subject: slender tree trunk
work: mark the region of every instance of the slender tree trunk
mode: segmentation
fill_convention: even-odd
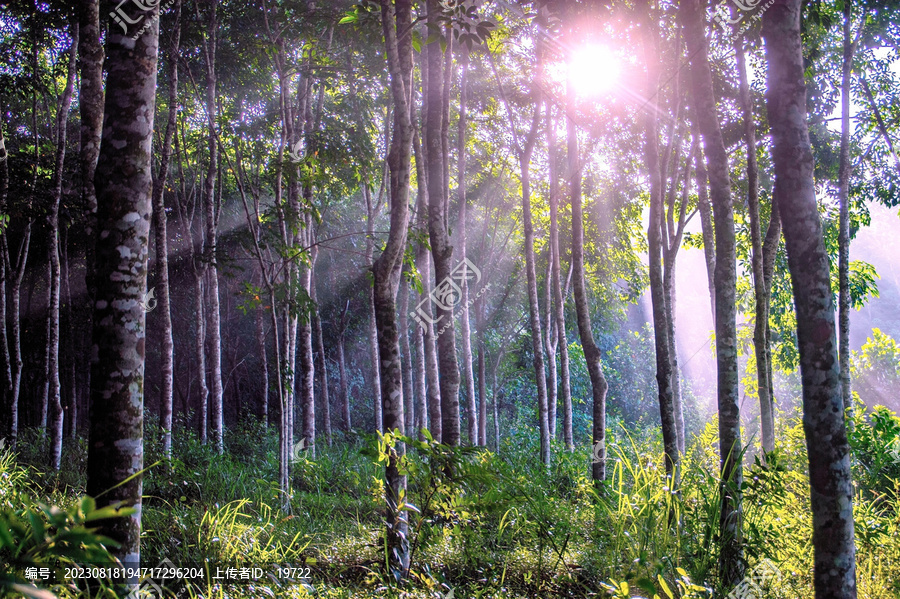
[[[59,102],[57,110],[57,132],[55,166],[52,187],[52,199],[48,218],[50,241],[48,249],[50,269],[50,298],[48,314],[47,344],[48,364],[49,401],[52,412],[50,458],[51,467],[55,472],[60,469],[64,426],[64,415],[60,379],[60,295],[61,281],[59,215],[63,181],[66,150],[68,116],[75,85],[77,58],[77,48],[79,33],[78,24],[71,27],[73,41],[68,56],[69,61],[66,85]]]
[[[402,353],[403,385],[404,386],[406,435],[411,436],[415,434],[415,422],[416,418],[415,401],[417,397],[413,384],[413,375],[414,363],[409,340],[409,333],[408,318],[410,289],[406,281],[401,281],[401,300],[399,310],[400,341]]]
[[[841,133],[838,182],[839,210],[839,233],[838,237],[839,257],[839,352],[842,398],[844,409],[850,408],[852,401],[850,365],[851,358],[850,351],[850,260],[849,251],[850,241],[849,190],[852,167],[850,159],[850,93],[851,77],[855,47],[851,34],[852,14],[852,0],[844,0],[843,5],[843,55],[841,89]]]
[[[374,426],[376,431],[382,431],[383,421],[380,374],[380,370],[378,362],[378,346],[377,327],[375,317],[374,289],[370,288],[368,306],[369,315],[368,336],[369,348],[371,359],[372,376],[373,380],[372,387],[374,398],[373,404],[374,412]],[[378,210],[374,204],[368,180],[364,179],[364,192],[367,210],[367,231],[365,255],[366,263],[371,266],[374,261],[374,221],[377,216]]]
[[[550,217],[551,281],[554,309],[553,314],[556,324],[557,344],[560,356],[560,377],[563,408],[563,438],[569,452],[574,450],[573,424],[573,411],[569,365],[568,344],[565,325],[565,302],[561,287],[561,268],[558,215],[560,211],[560,198],[561,194],[559,173],[561,166],[559,160],[559,146],[556,134],[556,123],[551,114],[551,103],[547,101],[547,126],[550,187],[549,199]]]
[[[256,308],[255,313],[255,319],[257,350],[260,361],[260,385],[261,389],[257,413],[264,427],[268,429],[269,409],[269,378],[267,350],[264,315],[264,311],[261,306]]]
[[[68,390],[65,408],[64,436],[71,439],[77,436],[78,420],[77,365],[78,360],[75,350],[75,343],[76,325],[71,290],[68,247],[69,243],[69,235],[66,228],[61,228],[61,252],[62,286],[63,296],[62,300],[65,313],[67,332],[65,336],[65,353],[69,356],[65,367],[66,385]],[[5,313],[1,309],[0,314]]]
[[[213,439],[217,453],[222,454],[224,450],[223,439],[224,426],[223,415],[223,390],[221,368],[221,333],[218,277],[217,234],[219,211],[215,187],[218,168],[218,146],[216,130],[217,112],[217,84],[216,63],[218,22],[217,17],[217,0],[210,0],[206,36],[204,40],[204,51],[206,62],[206,106],[209,134],[208,138],[209,158],[204,187],[205,229],[205,269],[207,276],[208,307],[205,314],[210,341],[209,350],[211,420]]]
[[[572,204],[572,263],[574,279],[574,294],[577,325],[591,383],[593,404],[592,409],[593,422],[592,431],[593,454],[597,459],[592,461],[592,479],[598,488],[606,476],[606,398],[608,387],[601,365],[601,352],[594,339],[588,303],[584,266],[584,218],[582,204],[582,172],[577,131],[574,120],[575,110],[574,104],[575,98],[571,80],[567,87],[567,133],[570,186],[570,200]]]
[[[408,204],[413,131],[408,91],[412,85],[412,48],[411,39],[412,7],[409,0],[397,0],[394,5],[388,0],[381,0],[382,21],[394,108],[394,125],[388,160],[390,175],[390,231],[384,250],[374,264],[374,300],[378,331],[378,356],[381,367],[381,394],[384,404],[384,431],[405,431],[403,403],[403,384],[396,310],[396,300],[405,250],[409,215]],[[407,512],[400,506],[406,491],[406,477],[399,472],[399,460],[405,452],[403,444],[399,442],[392,452],[386,467],[386,483],[385,488],[387,505],[386,534],[390,569],[395,576],[408,576],[410,564]]]
[[[101,37],[99,0],[78,0],[76,9],[79,26],[79,48],[80,80],[78,101],[80,114],[80,160],[81,194],[86,209],[85,220],[85,285],[90,303],[94,295],[95,245],[97,221],[97,202],[94,178],[100,147],[104,110],[103,68],[104,54]],[[86,360],[85,378],[90,389],[90,362]],[[92,328],[91,320],[93,305],[88,312],[88,330]]]
[[[891,139],[886,126],[880,109],[876,103],[870,87],[863,74],[860,80],[864,93],[876,119],[877,126],[880,134],[887,147],[897,169],[900,173],[900,154],[896,150]]]
[[[317,372],[321,401],[324,432],[328,446],[332,447],[333,437],[331,422],[331,413],[330,398],[328,388],[328,377],[326,355],[319,307],[318,304],[314,272],[311,276],[310,289],[311,299],[314,305],[312,316],[312,331],[315,344]],[[315,265],[318,253],[318,245],[313,245],[311,263]]]
[[[808,132],[806,95],[801,35],[801,0],[777,0],[762,16],[768,68],[767,109],[772,133],[776,194],[783,224],[795,303],[803,402],[803,419],[808,451],[813,532],[815,599],[856,599],[856,579],[852,483],[842,397],[829,262],[817,205],[814,177],[814,161]]]
[[[435,272],[435,280],[442,298],[449,296],[442,291],[452,292],[455,283],[452,277],[452,258],[453,248],[450,244],[445,197],[447,193],[444,166],[446,155],[442,141],[443,103],[450,95],[443,93],[442,68],[442,52],[439,44],[433,43],[426,46],[428,78],[428,92],[424,99],[426,108],[424,145],[427,176],[429,211],[429,233]],[[455,331],[453,320],[453,305],[435,302],[435,323],[441,327],[436,333],[436,341],[440,379],[441,439],[444,444],[456,446],[460,443],[459,389],[460,375],[457,361]],[[438,26],[437,19],[441,11],[437,0],[427,0],[428,22]]]
[[[159,174],[154,182],[153,193],[153,212],[155,232],[158,297],[158,316],[161,320],[161,358],[160,423],[162,430],[163,454],[165,458],[171,458],[174,384],[174,344],[173,340],[169,284],[167,219],[164,195],[172,152],[172,144],[177,125],[178,87],[178,68],[180,37],[181,0],[176,0],[174,8],[174,23],[168,55],[167,74],[169,87],[168,94],[168,116],[161,153]]]
[[[753,340],[757,371],[757,382],[760,405],[761,443],[764,452],[774,451],[775,440],[774,419],[774,406],[769,393],[769,373],[766,330],[768,325],[768,300],[763,269],[763,256],[759,204],[759,194],[756,137],[756,126],[752,112],[752,104],[743,46],[740,39],[735,39],[734,43],[740,87],[740,100],[744,123],[744,134],[747,151],[748,207],[750,224],[751,242],[751,257],[755,304],[755,319]]]
[[[466,150],[468,122],[467,117],[467,89],[469,54],[464,45],[460,47],[460,90],[458,132],[458,222],[457,226],[460,256],[462,260],[467,258],[467,227]],[[464,277],[460,285],[462,291],[460,316],[462,352],[467,402],[467,429],[469,444],[478,445],[478,422],[471,338],[469,300],[468,277]]]
[[[483,332],[479,331],[478,338],[478,356],[477,360],[478,368],[479,405],[478,440],[478,446],[487,447],[487,410],[485,356],[485,348]]]
[[[659,61],[658,30],[650,25],[649,14],[644,23],[649,29],[644,38],[645,61],[648,70],[647,75],[646,92],[650,105],[644,113],[645,117],[644,129],[645,133],[644,155],[650,183],[650,219],[648,228],[649,274],[655,345],[658,397],[664,445],[665,468],[668,477],[677,484],[680,456],[677,440],[672,365],[664,279],[663,264],[663,244],[661,236],[664,214],[664,195],[659,147],[658,119],[656,109],[657,103],[654,99],[659,85]],[[642,6],[649,11],[649,3]]]
[[[716,261],[715,234],[711,207],[708,194],[708,177],[702,145],[698,145],[698,149],[695,155],[695,175],[698,188],[698,212],[700,216],[704,255],[707,271],[707,281],[710,297],[710,302],[712,317],[715,322],[715,271]],[[695,118],[692,124],[692,133],[696,144],[701,137]]]
[[[143,401],[145,334],[145,314],[140,305],[146,290],[152,183],[150,160],[155,106],[158,42],[158,21],[153,20],[147,31],[134,41],[111,28],[107,36],[107,114],[96,175],[98,206],[98,226],[96,246],[96,302],[94,306],[90,421],[91,427],[88,449],[87,493],[96,498],[100,507],[120,502],[136,509],[134,515],[96,522],[102,534],[120,544],[111,550],[127,567],[137,567],[140,562],[140,545],[143,450]],[[146,18],[156,17],[158,8],[154,8]]]
[[[421,273],[423,290],[419,297],[420,301],[415,314],[422,332],[425,377],[426,381],[427,427],[433,438],[438,442],[442,442],[441,396],[438,371],[438,362],[431,297],[432,289],[432,278],[431,257],[425,244],[420,243],[417,248],[416,262],[417,270]],[[429,208],[427,174],[424,164],[424,152],[414,131],[414,149],[416,158],[417,200],[416,208],[417,228],[424,231],[430,220],[428,214]],[[426,412],[422,413],[422,426],[426,427]],[[423,80],[427,83],[427,70],[423,70]],[[427,88],[422,95],[427,96]]]
[[[341,418],[343,430],[349,433],[352,427],[350,410],[350,406],[345,354],[344,339],[344,335],[346,327],[346,315],[349,308],[349,300],[341,312],[339,329],[338,334],[338,361],[340,381],[341,397]]]
[[[716,265],[715,270],[715,320],[718,400],[722,505],[720,523],[722,543],[719,566],[721,580],[727,587],[736,584],[743,578],[742,521],[741,485],[743,481],[741,459],[743,449],[741,440],[738,383],[738,364],[736,318],[736,256],[733,211],[727,155],[719,123],[704,30],[704,13],[699,0],[683,0],[680,10],[691,64],[692,102],[695,116],[704,143],[715,226]]]
[[[10,265],[9,251],[7,238],[9,229],[3,225],[0,229],[0,320],[0,357],[3,361],[3,374],[0,406],[3,414],[9,413],[7,424],[0,428],[0,433],[6,438],[12,436],[12,398],[13,376],[12,359],[9,349],[7,324],[7,281]],[[3,133],[3,122],[0,118],[0,214],[7,214],[9,174],[8,165],[8,152],[5,146],[5,139]]]
[[[549,437],[551,441],[556,438],[558,398],[558,376],[556,356],[556,339],[553,312],[552,287],[551,281],[552,277],[553,251],[552,245],[548,250],[547,270],[545,280],[545,293],[544,297],[545,315],[542,341],[546,352],[547,362],[547,388],[548,422]]]

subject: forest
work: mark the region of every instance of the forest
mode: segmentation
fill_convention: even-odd
[[[226,599],[299,598],[474,599],[900,599],[900,2],[887,0],[43,0],[8,0],[0,9],[0,597],[39,599]]]

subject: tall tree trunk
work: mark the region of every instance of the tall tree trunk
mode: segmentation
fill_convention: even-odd
[[[740,88],[740,97],[747,154],[748,204],[751,239],[751,257],[755,304],[755,319],[753,340],[756,363],[758,393],[760,405],[761,445],[764,452],[774,451],[775,440],[774,419],[774,406],[769,393],[769,372],[766,331],[768,324],[768,300],[763,269],[763,256],[759,204],[759,194],[756,137],[756,126],[752,111],[752,104],[742,39],[736,37],[734,44]]]
[[[574,450],[573,424],[573,411],[569,365],[568,344],[565,325],[565,302],[560,279],[561,275],[558,214],[560,210],[560,179],[559,146],[556,134],[556,123],[552,116],[551,102],[547,101],[547,126],[550,186],[549,191],[551,264],[551,282],[554,308],[553,315],[555,320],[557,339],[556,343],[560,356],[560,377],[563,408],[563,439],[569,452]]]
[[[374,300],[378,331],[378,356],[381,367],[381,394],[384,405],[384,431],[405,431],[403,403],[403,385],[396,311],[396,300],[405,250],[409,215],[408,204],[413,131],[408,91],[412,86],[412,48],[411,39],[412,7],[409,0],[397,0],[394,5],[388,0],[381,0],[382,21],[394,108],[394,125],[388,160],[390,175],[390,231],[384,250],[374,264]],[[410,564],[407,512],[401,506],[406,490],[406,477],[398,470],[399,461],[406,449],[400,442],[392,452],[386,467],[386,483],[385,488],[387,505],[386,534],[390,571],[397,576],[408,576]]]
[[[424,99],[426,108],[424,149],[427,174],[429,212],[428,216],[430,241],[434,263],[436,285],[443,291],[451,292],[455,284],[452,277],[452,258],[453,248],[450,243],[447,219],[445,163],[446,155],[442,141],[443,106],[448,94],[443,93],[442,64],[442,53],[440,44],[427,44],[426,53],[428,76],[428,91]],[[440,329],[435,333],[440,377],[441,437],[443,444],[459,446],[460,438],[459,393],[460,375],[457,361],[455,331],[453,320],[453,307],[444,303],[435,303],[435,323],[440,323]],[[437,20],[441,11],[437,0],[427,0],[428,22],[439,27]],[[447,297],[446,293],[441,292],[440,297]]]
[[[547,359],[547,394],[549,439],[555,439],[557,426],[558,390],[558,377],[556,355],[556,329],[553,315],[552,282],[553,249],[551,245],[548,249],[547,271],[545,276],[544,301],[545,313],[543,335],[542,339]]]
[[[406,281],[401,281],[401,299],[399,310],[400,339],[402,355],[401,366],[403,370],[403,383],[405,403],[404,407],[406,428],[405,433],[409,437],[415,434],[415,421],[416,417],[415,402],[417,397],[413,384],[413,377],[414,363],[409,340],[409,333],[408,318],[410,289]]]
[[[78,0],[76,9],[79,26],[79,47],[80,81],[78,97],[80,116],[80,168],[82,200],[86,206],[85,225],[85,285],[90,303],[94,295],[95,244],[97,221],[97,202],[94,178],[100,148],[104,111],[103,69],[104,51],[101,41],[100,14],[100,0]],[[90,365],[88,360],[85,369],[86,387],[90,389]],[[88,330],[92,328],[91,320],[93,305],[88,312]]]
[[[698,212],[700,216],[704,256],[707,269],[707,281],[710,298],[710,304],[713,321],[715,321],[715,271],[716,261],[715,234],[711,207],[708,194],[708,176],[705,164],[705,158],[702,145],[698,145],[698,149],[695,155],[695,175],[698,188]],[[700,133],[696,123],[696,119],[692,121],[692,133],[696,144],[700,138]]]
[[[664,445],[665,470],[673,485],[677,484],[680,455],[677,440],[672,365],[664,279],[663,264],[663,242],[661,236],[664,214],[664,193],[659,148],[658,118],[655,99],[659,85],[659,59],[658,30],[652,26],[649,14],[643,23],[648,27],[644,41],[645,62],[647,67],[646,95],[650,104],[644,112],[644,125],[645,135],[644,154],[650,185],[650,217],[648,229],[649,275],[654,330],[658,397]],[[642,6],[650,12],[648,2]]]
[[[852,167],[850,159],[850,93],[851,77],[855,47],[851,34],[852,14],[852,0],[844,0],[843,5],[843,53],[841,91],[841,139],[840,143],[838,185],[839,207],[839,233],[838,237],[839,257],[839,355],[842,398],[844,409],[850,408],[852,401],[850,367],[851,356],[850,351],[850,258],[849,253],[850,239],[849,190]]]
[[[575,95],[571,79],[567,85],[567,136],[570,185],[570,199],[572,206],[572,264],[574,280],[574,295],[579,335],[591,383],[593,404],[592,409],[593,422],[592,431],[593,454],[597,459],[592,461],[592,476],[595,486],[599,487],[606,475],[606,398],[608,385],[602,370],[600,349],[594,340],[588,302],[584,266],[584,217],[582,205],[582,169],[577,130],[575,122]]]
[[[65,352],[68,356],[66,367],[66,386],[68,390],[65,408],[64,436],[71,439],[77,436],[78,420],[78,396],[77,375],[76,371],[78,360],[75,349],[75,336],[77,331],[71,290],[68,247],[69,243],[69,236],[67,228],[61,228],[61,256],[63,304],[68,332],[65,336]],[[4,314],[4,310],[0,310],[0,314]],[[8,359],[8,350],[5,351]],[[4,287],[0,287],[4,291]]]
[[[328,388],[328,377],[325,348],[319,306],[318,306],[315,277],[313,272],[310,283],[310,295],[313,303],[312,324],[312,332],[315,344],[316,360],[316,374],[318,378],[321,401],[324,432],[328,446],[332,447],[333,437],[331,422],[331,413],[330,398]],[[318,246],[313,244],[311,262],[314,268],[318,253]]]
[[[218,22],[217,17],[217,0],[210,0],[206,34],[203,44],[206,66],[206,107],[208,122],[208,139],[209,159],[204,186],[205,230],[205,269],[207,276],[208,307],[206,311],[207,327],[209,338],[209,364],[211,412],[210,417],[216,453],[224,453],[223,436],[224,429],[223,412],[223,389],[221,369],[221,336],[217,257],[217,243],[219,210],[215,187],[218,168],[218,146],[216,129],[217,113],[217,84],[216,63]]]
[[[0,433],[6,438],[12,436],[12,398],[13,376],[12,359],[9,349],[7,324],[7,279],[10,268],[8,241],[8,228],[0,225],[0,320],[0,357],[3,361],[2,365],[3,373],[0,407],[4,415],[9,414],[7,424],[0,428]],[[9,181],[8,154],[3,133],[3,123],[0,119],[0,214],[7,214],[8,204],[8,187]]]
[[[349,300],[341,312],[338,334],[338,361],[340,381],[341,397],[341,419],[343,430],[349,433],[352,425],[351,421],[350,406],[345,354],[344,337],[347,322],[346,315],[349,308]]]
[[[722,506],[720,522],[722,541],[719,566],[720,578],[725,585],[734,585],[743,578],[742,521],[741,486],[743,481],[741,458],[743,450],[741,439],[738,384],[738,364],[736,320],[736,256],[733,211],[727,155],[718,119],[718,114],[707,51],[704,12],[699,0],[683,0],[680,9],[691,67],[690,72],[694,115],[704,142],[715,228],[716,263],[715,272],[715,321]]]
[[[88,449],[87,493],[96,498],[100,507],[120,502],[137,510],[130,516],[97,522],[101,533],[119,543],[111,552],[130,568],[140,564],[140,544],[143,453],[143,403],[145,336],[145,314],[140,305],[146,289],[151,211],[151,151],[155,106],[158,42],[158,21],[153,20],[146,32],[134,40],[111,29],[107,36],[107,58],[106,116],[96,175],[98,206],[98,227],[96,245],[96,302],[94,306],[90,422],[91,426]],[[158,8],[146,17],[155,19]]]
[[[437,354],[431,296],[432,291],[431,258],[426,244],[420,243],[417,248],[416,259],[417,270],[421,273],[423,290],[419,297],[420,301],[414,314],[422,331],[424,366],[426,384],[426,398],[427,410],[422,415],[422,427],[427,427],[433,438],[442,443],[441,395],[438,371],[439,367]],[[416,216],[418,229],[423,232],[431,221],[428,215],[429,209],[427,174],[424,164],[424,153],[415,131],[413,139],[415,156],[417,191]],[[423,81],[427,85],[427,70],[423,68]],[[427,86],[423,93],[423,97],[427,97]]]
[[[162,449],[164,458],[171,458],[172,446],[173,399],[174,389],[174,348],[172,326],[169,283],[167,219],[164,195],[172,152],[172,144],[177,125],[178,87],[178,68],[180,37],[181,0],[175,0],[174,13],[174,23],[167,60],[168,96],[168,116],[161,153],[160,168],[153,189],[153,212],[155,232],[158,298],[158,316],[161,320],[161,371],[162,383],[160,391],[160,423],[162,431]]]
[[[57,133],[55,163],[52,187],[52,197],[48,218],[50,241],[48,249],[50,269],[50,299],[48,313],[47,345],[48,363],[49,402],[52,412],[50,457],[51,468],[55,471],[59,470],[61,462],[64,422],[64,416],[60,380],[60,295],[61,281],[59,215],[63,181],[66,150],[68,116],[75,85],[79,31],[76,23],[71,27],[72,35],[66,85],[57,107],[56,124]]]
[[[263,306],[258,306],[255,311],[255,319],[257,350],[260,361],[260,384],[261,390],[258,402],[258,408],[257,413],[264,427],[268,429],[269,409],[269,375],[267,351],[264,315]]]
[[[468,122],[467,117],[467,90],[469,55],[468,51],[463,44],[460,49],[460,89],[458,131],[458,177],[458,222],[457,227],[460,256],[464,261],[467,257],[467,225],[466,150]],[[462,291],[460,317],[461,330],[462,356],[466,389],[467,409],[467,431],[469,444],[478,445],[478,423],[470,323],[468,277],[464,277],[460,285]]]
[[[378,347],[377,326],[375,316],[374,289],[370,288],[367,306],[369,314],[368,335],[369,348],[371,359],[373,400],[374,418],[374,431],[381,431],[383,424],[380,372],[378,361]],[[363,184],[367,210],[367,230],[365,254],[366,263],[371,266],[374,262],[374,222],[378,213],[378,208],[374,204],[368,179],[364,179]]]
[[[801,32],[801,0],[777,0],[762,16],[768,68],[767,109],[772,133],[776,194],[782,220],[794,295],[803,401],[803,420],[808,452],[813,532],[815,599],[853,599],[857,596],[856,583],[853,502],[849,449],[845,426],[829,265],[817,204],[814,177],[814,162],[808,131]]]
[[[487,409],[486,386],[485,353],[485,348],[483,332],[479,330],[478,339],[478,377],[479,397],[478,446],[487,447]]]

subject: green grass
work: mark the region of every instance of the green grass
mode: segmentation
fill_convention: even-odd
[[[498,455],[481,449],[453,449],[429,442],[409,449],[405,466],[408,473],[413,559],[409,582],[399,589],[385,572],[382,552],[384,507],[382,473],[376,439],[366,436],[343,439],[332,448],[319,444],[317,457],[294,465],[290,514],[278,511],[276,432],[251,422],[227,434],[225,455],[218,456],[181,425],[175,431],[174,459],[150,468],[144,483],[142,555],[145,566],[167,559],[179,566],[206,560],[267,567],[288,563],[310,568],[310,579],[280,586],[271,581],[225,587],[207,585],[182,591],[181,599],[304,597],[314,588],[316,597],[440,597],[452,587],[455,597],[669,597],[692,599],[724,596],[716,575],[718,522],[717,433],[713,423],[694,439],[683,461],[681,487],[674,493],[662,467],[659,431],[611,431],[607,482],[599,493],[588,478],[590,451],[586,446],[571,454],[554,444],[554,459],[549,470],[536,460],[538,443],[533,430],[506,439]],[[812,597],[812,549],[805,444],[799,421],[781,421],[778,451],[764,463],[745,457],[744,547],[749,569],[767,559],[778,566],[783,578],[768,588],[765,599]],[[900,475],[886,458],[900,434],[900,419],[882,412],[867,416],[860,409],[853,414],[851,439],[856,495],[859,598],[866,599],[900,598]],[[56,475],[41,473],[42,447],[36,432],[26,432],[18,457],[0,452],[0,508],[5,519],[31,511],[46,522],[49,539],[79,525],[76,518],[53,522],[49,512],[32,508],[38,501],[71,510],[83,494],[86,453],[83,442],[66,444],[66,471]],[[55,587],[59,597],[113,596],[109,590],[79,591],[72,587]],[[0,563],[22,564],[9,547],[0,547]],[[146,463],[159,461],[159,446],[148,441]],[[146,438],[157,439],[159,429],[149,420]]]

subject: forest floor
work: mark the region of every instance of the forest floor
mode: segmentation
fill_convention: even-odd
[[[367,436],[337,434],[332,448],[321,442],[314,460],[304,453],[293,465],[291,507],[283,512],[277,486],[277,432],[252,423],[227,431],[225,455],[217,456],[184,426],[176,427],[173,460],[159,464],[159,447],[149,443],[142,519],[142,564],[184,567],[221,563],[264,570],[261,580],[178,589],[165,594],[181,598],[350,597],[438,598],[443,599],[567,597],[720,597],[726,594],[717,586],[718,528],[717,436],[713,423],[693,439],[683,463],[680,489],[674,494],[660,465],[661,441],[658,431],[613,432],[606,485],[598,492],[589,479],[589,447],[570,453],[555,445],[552,466],[547,470],[536,461],[538,440],[531,430],[505,438],[499,454],[482,449],[456,449],[430,443],[409,450],[410,582],[399,588],[385,572],[383,540],[384,497],[377,439]],[[812,597],[811,521],[805,447],[799,421],[779,421],[779,448],[765,463],[745,457],[743,541],[749,579],[766,567],[770,574],[760,599]],[[900,461],[891,452],[893,439],[900,435],[900,420],[886,413],[867,418],[860,412],[853,430],[858,581],[860,599],[900,598]],[[37,430],[24,432],[17,463],[0,459],[0,474],[12,484],[0,494],[2,518],[34,501],[67,508],[85,494],[86,441],[69,441],[60,474],[41,474],[42,448]],[[79,589],[70,583],[49,586],[58,597],[112,596]],[[158,429],[150,423],[145,438],[158,439]]]

